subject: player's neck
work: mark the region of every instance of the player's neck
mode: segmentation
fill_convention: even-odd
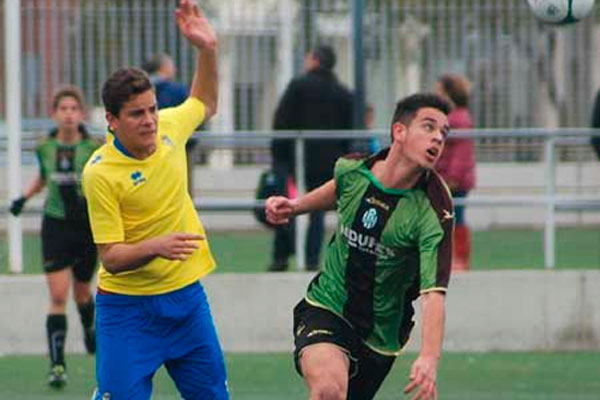
[[[386,157],[388,158],[375,163],[371,170],[374,175],[384,187],[391,189],[410,189],[414,187],[421,177],[424,172],[422,168],[416,166],[412,163],[405,159],[401,159],[397,160],[393,157]]]
[[[59,128],[59,129],[56,135],[56,138],[59,142],[67,144],[75,144],[79,142],[81,138],[81,134],[78,129],[63,128]]]
[[[114,140],[113,144],[116,149],[123,154],[128,157],[140,160],[143,160],[151,156],[155,152],[157,148],[155,143],[149,146],[135,146],[131,143],[124,140],[116,131],[112,131],[114,136]]]
[[[134,151],[130,153],[134,156],[133,157],[139,160],[143,160],[151,156],[156,150],[156,146],[152,146],[151,148],[146,148],[134,150]]]

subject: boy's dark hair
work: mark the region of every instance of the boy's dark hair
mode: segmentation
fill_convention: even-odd
[[[418,110],[422,108],[435,108],[447,115],[449,114],[452,108],[451,104],[441,96],[434,93],[422,93],[409,96],[401,100],[397,103],[392,122],[392,124],[399,122],[408,127],[416,115]],[[392,142],[393,140],[393,133],[392,135]]]
[[[321,68],[328,70],[332,70],[334,68],[336,61],[336,56],[334,51],[332,47],[328,45],[318,45],[313,51],[313,55],[317,60],[318,58]]]
[[[468,107],[470,95],[470,83],[465,76],[458,74],[444,74],[439,79],[439,83],[445,93],[454,104],[457,107]]]
[[[121,109],[126,102],[134,95],[140,94],[152,89],[152,85],[146,72],[138,68],[129,67],[127,68],[121,68],[111,75],[104,84],[102,90],[102,99],[105,109],[113,115],[118,116]]]
[[[68,97],[75,99],[79,105],[80,109],[85,113],[86,106],[83,93],[77,86],[71,85],[66,85],[59,88],[54,94],[52,98],[52,110],[55,111],[57,110],[60,103],[63,98]],[[89,139],[89,134],[84,125],[80,123],[78,128],[81,135],[83,139]],[[56,137],[58,133],[58,128],[54,127],[56,128],[51,129],[48,135],[52,138]]]
[[[163,53],[155,53],[148,57],[142,65],[142,69],[150,75],[157,73],[160,69],[163,63],[169,58],[167,54]]]
[[[82,92],[78,87],[71,85],[67,85],[59,88],[54,94],[52,98],[52,110],[55,111],[58,107],[61,100],[66,97],[71,97],[77,101],[82,111],[85,111],[85,103],[84,96]]]

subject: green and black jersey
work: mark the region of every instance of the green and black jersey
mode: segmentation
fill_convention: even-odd
[[[309,285],[306,299],[310,304],[328,309],[341,317],[350,324],[369,347],[382,354],[397,354],[406,341],[411,328],[414,311],[412,303],[420,294],[429,291],[445,291],[449,282],[453,224],[452,201],[448,190],[441,177],[434,172],[427,173],[412,190],[398,190],[385,188],[371,173],[370,168],[376,160],[385,157],[385,151],[367,159],[359,160],[339,159],[335,167],[334,176],[337,188],[337,207],[339,218],[337,229],[327,248],[323,269]]]
[[[41,177],[47,188],[48,194],[44,207],[44,214],[53,218],[78,221],[86,218],[86,208],[81,186],[81,173],[87,161],[91,155],[100,145],[97,141],[90,139],[82,139],[76,144],[64,144],[51,136],[37,147],[36,152],[39,164]]]

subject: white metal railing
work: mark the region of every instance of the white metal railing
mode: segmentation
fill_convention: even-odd
[[[457,130],[452,133],[453,137],[480,138],[539,138],[543,140],[544,146],[543,159],[545,174],[545,192],[539,195],[511,196],[477,195],[454,200],[456,204],[479,207],[505,206],[516,207],[545,207],[544,236],[544,268],[553,268],[555,264],[555,235],[556,229],[555,214],[559,211],[600,211],[600,196],[566,195],[556,194],[556,178],[555,174],[556,164],[555,149],[558,144],[586,144],[592,135],[600,135],[600,131],[589,129],[483,129],[479,130]],[[385,144],[389,141],[388,132],[383,130],[375,131],[302,131],[266,132],[245,131],[228,134],[201,132],[198,137],[203,145],[218,149],[240,146],[266,146],[272,138],[286,138],[295,140],[296,160],[304,160],[304,140],[309,139],[336,138],[365,139],[377,137]],[[199,210],[220,212],[229,211],[248,211],[258,207],[264,206],[264,202],[253,199],[225,198],[213,198],[207,199],[196,199],[195,205]],[[305,266],[304,251],[307,222],[306,216],[298,216],[297,220],[296,239],[296,253],[298,268],[303,270]],[[302,163],[298,162],[296,166],[297,187],[300,194],[305,193],[304,170]],[[26,213],[40,213],[42,209],[27,209]],[[12,272],[21,272],[19,268]],[[6,212],[6,206],[1,211]]]

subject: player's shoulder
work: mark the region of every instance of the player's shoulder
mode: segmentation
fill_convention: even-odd
[[[89,176],[102,175],[107,170],[110,163],[111,154],[109,150],[109,146],[106,144],[102,144],[92,153],[87,162],[84,168],[84,176]]]
[[[340,172],[348,172],[359,169],[369,158],[368,154],[355,152],[356,153],[352,153],[346,154],[341,157],[336,161],[335,168],[340,170]]]
[[[440,174],[433,170],[429,170],[424,176],[420,184],[420,185],[434,210],[439,213],[443,213],[453,209],[453,203],[451,193],[446,183]]]
[[[195,128],[202,123],[205,117],[205,105],[201,100],[190,95],[185,101],[178,106],[166,108],[159,110],[158,129],[159,135],[169,131],[173,132],[182,130],[187,131],[191,125]]]
[[[173,107],[169,107],[161,109],[158,113],[159,117],[159,125],[162,123],[170,123],[177,122],[178,119],[185,118],[194,118],[189,115],[191,113],[200,113],[204,112],[204,103],[199,99],[193,96],[188,96],[182,103],[178,105]]]
[[[51,148],[55,146],[56,146],[57,142],[55,138],[51,136],[45,136],[38,139],[37,138],[36,145],[36,150],[39,151],[43,151]]]

